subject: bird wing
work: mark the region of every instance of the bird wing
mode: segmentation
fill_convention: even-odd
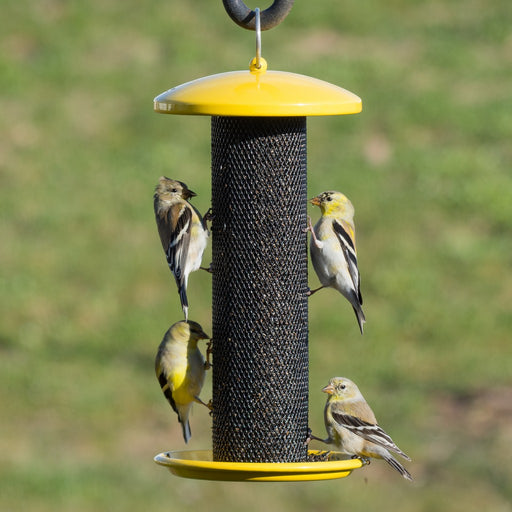
[[[346,429],[352,433],[361,437],[366,440],[381,446],[387,449],[399,454],[408,460],[411,460],[405,453],[400,450],[390,437],[379,425],[366,422],[354,416],[340,412],[332,411],[332,417],[338,425]]]
[[[179,413],[175,402],[172,396],[172,391],[169,383],[163,371],[158,374],[158,379],[164,395],[170,404],[173,410],[179,415]]]
[[[172,395],[171,383],[168,380],[165,375],[165,372],[161,368],[157,368],[157,372],[160,371],[158,374],[158,379],[164,395],[168,401],[174,411],[178,416],[178,420],[182,425],[182,430],[184,439],[187,444],[191,436],[190,423],[189,425],[187,408],[184,409],[183,406],[180,406],[181,412],[178,408],[176,403]]]
[[[360,290],[360,276],[358,268],[355,245],[352,233],[353,231],[347,223],[342,220],[341,222],[333,218],[332,226],[339,242],[347,264],[350,276],[360,304],[363,302]]]
[[[168,264],[171,271],[175,276],[176,280],[179,284],[183,284],[184,272],[189,246],[192,221],[192,209],[185,203],[181,203],[172,206],[167,213],[167,220],[168,226],[167,235],[168,239],[164,242],[165,251]]]

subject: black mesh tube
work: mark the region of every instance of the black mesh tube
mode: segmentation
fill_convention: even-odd
[[[307,241],[304,229],[307,224],[306,169],[306,117],[259,118],[255,117],[212,117],[212,179],[213,359],[213,456],[215,461],[262,462],[299,462],[307,459],[308,405],[308,366]]]

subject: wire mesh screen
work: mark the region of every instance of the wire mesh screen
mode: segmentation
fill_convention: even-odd
[[[305,228],[307,224],[306,169],[306,117],[251,118],[241,117],[212,117],[212,194],[213,343],[213,456],[215,461],[262,462],[299,462],[307,459],[308,403],[308,360],[307,249]]]

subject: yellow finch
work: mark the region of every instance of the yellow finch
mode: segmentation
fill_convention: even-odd
[[[178,420],[182,425],[183,437],[187,443],[191,436],[189,421],[189,415],[193,402],[197,402],[207,406],[199,397],[204,382],[206,368],[204,359],[198,348],[198,340],[209,338],[198,323],[191,321],[181,321],[174,324],[168,329],[159,347],[155,362],[155,371],[163,392],[173,409],[178,415]]]
[[[185,320],[188,320],[188,302],[186,293],[189,273],[200,268],[203,252],[206,247],[209,233],[205,222],[198,211],[186,200],[197,195],[193,191],[188,189],[187,184],[161,176],[155,190],[154,197],[154,208],[157,225],[162,245],[166,255],[168,265],[175,278],[177,284]]]
[[[355,383],[346,378],[340,377],[335,377],[321,390],[329,395],[325,406],[324,417],[328,438],[324,440],[312,436],[311,438],[323,441],[328,444],[333,444],[343,452],[349,455],[365,458],[371,457],[383,459],[387,462],[405,478],[412,481],[412,475],[391,455],[390,451],[396,453],[407,460],[411,460],[393,441],[389,435],[378,425],[374,414],[362,395]]]
[[[363,330],[363,325],[366,320],[361,306],[363,302],[360,290],[360,276],[357,262],[355,238],[354,215],[354,207],[348,198],[340,192],[332,191],[327,191],[310,200],[312,204],[320,207],[321,217],[313,228],[309,217],[309,229],[311,233],[310,252],[313,265],[322,286],[310,292],[312,294],[325,287],[331,287],[339,291],[352,305],[362,334]]]

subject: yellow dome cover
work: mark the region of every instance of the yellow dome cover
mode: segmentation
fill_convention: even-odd
[[[159,113],[192,115],[231,116],[259,116],[264,117],[337,115],[359,113],[362,109],[361,98],[342,88],[321,80],[298,74],[278,71],[267,71],[266,61],[261,58],[261,66],[258,70],[252,61],[249,71],[234,71],[204,77],[173,88],[161,94],[154,99],[154,110]]]

